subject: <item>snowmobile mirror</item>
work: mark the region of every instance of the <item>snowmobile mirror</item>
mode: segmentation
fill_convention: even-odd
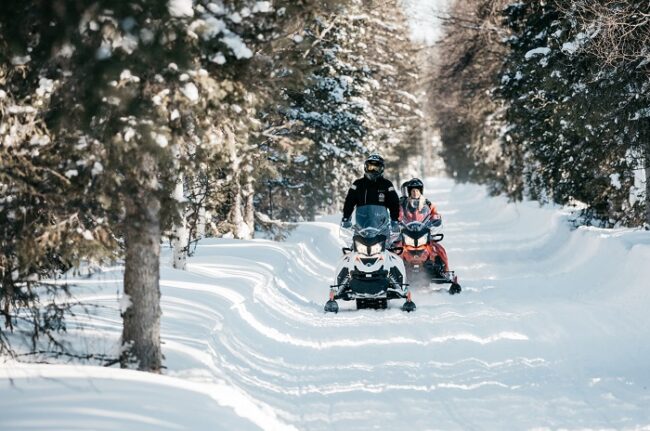
[[[387,250],[391,252],[392,252],[398,255],[401,255],[403,251],[403,247],[394,247]]]
[[[342,251],[344,255],[349,253],[353,251],[353,249],[348,247],[344,247],[343,246]]]
[[[431,236],[431,240],[435,242],[440,242],[444,238],[444,234],[440,233],[436,234]]]

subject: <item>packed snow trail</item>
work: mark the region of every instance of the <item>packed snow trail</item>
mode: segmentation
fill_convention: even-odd
[[[539,208],[536,203],[511,204],[500,198],[489,198],[480,186],[456,185],[449,179],[435,178],[428,181],[425,195],[435,201],[444,219],[445,244],[452,268],[458,272],[464,292],[454,296],[426,288],[414,288],[417,311],[408,315],[400,310],[401,300],[391,301],[389,310],[354,310],[354,302],[341,302],[338,315],[322,313],[341,247],[337,216],[299,225],[286,242],[219,240],[201,241],[185,272],[163,267],[162,275],[165,376],[94,367],[0,364],[0,430],[47,429],[294,429],[305,430],[560,429],[650,429],[650,326],[647,311],[650,305],[650,235],[644,231],[587,229],[570,230],[566,213],[559,208]],[[91,320],[80,317],[77,323],[87,328],[76,335],[88,345],[109,347],[119,339],[120,324],[115,291],[120,289],[120,268],[114,268],[91,280],[98,287],[86,298],[89,303],[108,305]]]

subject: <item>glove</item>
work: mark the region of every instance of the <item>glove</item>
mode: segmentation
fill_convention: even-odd
[[[348,219],[347,218],[343,218],[341,221],[341,227],[347,229],[351,228],[352,226],[352,222]]]
[[[399,233],[400,231],[400,227],[398,221],[391,221],[391,232],[395,233]]]

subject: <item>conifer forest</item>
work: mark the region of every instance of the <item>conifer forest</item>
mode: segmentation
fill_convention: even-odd
[[[3,0],[0,5],[0,382],[16,379],[13,367],[77,364],[88,369],[137,370],[184,380],[183,389],[208,396],[219,405],[223,428],[209,426],[200,415],[180,421],[192,429],[648,429],[650,400],[642,391],[618,400],[629,411],[596,420],[587,406],[571,417],[560,408],[523,413],[531,389],[501,417],[487,401],[471,414],[453,416],[438,398],[461,386],[479,400],[481,388],[525,388],[528,381],[495,372],[492,363],[527,369],[540,384],[554,380],[542,371],[563,361],[558,358],[529,358],[527,349],[504,348],[493,355],[450,349],[442,360],[427,346],[452,340],[486,345],[506,338],[509,346],[535,338],[475,316],[528,316],[528,305],[501,313],[475,309],[518,275],[518,289],[555,274],[576,292],[607,283],[632,290],[621,295],[631,315],[649,301],[642,292],[650,244],[650,0]],[[377,152],[385,161],[384,176],[396,187],[415,177],[424,179],[424,195],[436,204],[443,217],[450,261],[467,281],[457,307],[439,314],[437,299],[413,289],[419,308],[412,314],[389,308],[384,319],[378,313],[322,314],[341,249],[338,238],[344,201],[353,181],[364,176],[364,159]],[[425,328],[439,328],[439,317],[467,316],[451,325],[472,335],[424,334]],[[74,429],[65,419],[44,427],[0,418],[0,429]],[[629,339],[611,336],[621,353],[650,342],[650,330]],[[392,390],[414,401],[403,414],[388,415]],[[498,265],[476,251],[487,246],[504,257],[509,275],[489,271]],[[397,361],[412,371],[384,371],[355,380],[356,376]],[[347,414],[320,419],[312,409],[335,410],[345,404]],[[325,381],[339,359],[349,377]],[[437,423],[418,422],[418,411],[441,412]],[[376,346],[393,344],[407,348],[405,358]],[[359,358],[344,349],[349,343],[369,347]],[[633,385],[643,373],[635,368],[620,372]],[[560,399],[560,385],[542,392],[545,401]],[[447,374],[447,363],[459,363],[467,373]],[[346,403],[342,393],[361,403],[357,411]],[[589,378],[613,378],[602,367]],[[105,429],[132,429],[118,420]],[[439,383],[423,383],[419,370]],[[183,362],[189,348],[202,352]],[[203,389],[207,381],[228,389]],[[414,325],[392,333],[392,324]],[[584,274],[575,269],[592,257]],[[471,380],[487,368],[495,373]],[[498,393],[489,399],[502,401],[509,396]],[[101,429],[86,421],[80,429]],[[500,335],[479,335],[481,328]],[[583,390],[572,386],[567,397]],[[432,39],[420,33],[436,30]]]

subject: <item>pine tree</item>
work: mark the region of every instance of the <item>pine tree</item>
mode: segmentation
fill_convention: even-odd
[[[524,174],[531,198],[565,204],[576,200],[589,205],[584,212],[586,220],[595,219],[611,223],[638,223],[639,208],[630,205],[629,196],[634,183],[633,171],[637,163],[629,154],[639,140],[638,128],[630,120],[635,104],[628,103],[629,93],[639,92],[642,84],[633,74],[622,73],[606,66],[597,58],[584,50],[583,45],[590,45],[596,29],[581,26],[554,3],[534,5],[516,5],[506,9],[506,17],[514,35],[507,41],[511,49],[504,63],[499,94],[508,104],[506,117],[509,127],[505,137],[510,142],[516,142],[524,148]]]
[[[453,172],[466,179],[486,182],[494,192],[506,194],[514,199],[533,198],[541,202],[582,203],[584,207],[579,223],[625,224],[638,225],[643,218],[642,186],[637,172],[647,151],[647,122],[643,122],[648,104],[647,68],[643,48],[649,33],[643,21],[647,9],[642,2],[632,2],[622,5],[615,1],[583,2],[520,2],[508,4],[501,10],[498,3],[476,0],[454,3],[441,49],[445,60],[437,73],[441,83],[434,94],[438,99],[439,117],[446,162]],[[496,19],[501,13],[503,21]]]
[[[248,141],[254,122],[255,94],[240,83],[264,74],[262,46],[271,47],[281,33],[281,26],[312,12],[318,3],[277,2],[275,10],[268,2],[240,1],[214,3],[173,0],[166,2],[141,1],[125,2],[107,0],[32,8],[17,4],[2,16],[2,24],[24,38],[16,49],[15,40],[3,39],[3,55],[15,59],[9,72],[16,78],[22,69],[29,71],[31,80],[16,79],[10,93],[3,90],[2,106],[33,92],[51,95],[52,102],[32,110],[44,123],[21,135],[3,125],[3,138],[20,140],[20,151],[42,144],[42,150],[52,150],[42,162],[57,167],[47,170],[37,166],[29,169],[45,173],[39,177],[47,182],[50,176],[57,181],[45,197],[61,204],[61,215],[40,195],[41,191],[15,176],[28,162],[2,170],[11,182],[2,190],[12,197],[19,192],[26,196],[25,213],[33,214],[37,222],[28,227],[21,225],[10,208],[1,208],[12,225],[3,234],[3,249],[10,253],[3,265],[3,305],[6,310],[36,301],[37,294],[17,303],[16,283],[34,275],[51,276],[91,256],[88,241],[104,256],[115,257],[123,244],[125,260],[125,292],[131,304],[124,312],[122,365],[156,372],[161,367],[158,271],[161,238],[184,213],[173,192],[181,177],[195,190],[193,181],[237,174],[227,185],[232,192],[218,209],[235,214],[232,203],[245,194],[252,196],[249,177],[244,173],[250,168],[234,163],[238,160],[248,161]],[[36,223],[61,232],[37,250],[41,260],[25,265],[24,274],[16,269],[30,254],[17,248],[30,234]],[[251,224],[251,198],[242,199],[244,222]],[[5,240],[18,230],[19,237],[5,246]],[[234,145],[228,146],[223,136],[234,136]],[[23,179],[39,178],[26,171]],[[23,122],[31,127],[32,117],[25,117]],[[35,87],[39,78],[42,82],[46,88]],[[50,135],[54,146],[44,141]]]
[[[630,183],[628,202],[632,211],[626,211],[625,202],[621,206],[627,213],[620,218],[629,223],[636,223],[643,218],[647,228],[650,224],[650,126],[647,119],[650,115],[650,87],[647,80],[650,75],[650,67],[647,59],[650,42],[650,25],[647,18],[650,13],[650,4],[643,1],[633,1],[622,3],[610,0],[602,0],[597,2],[578,1],[562,9],[567,16],[581,32],[576,34],[576,39],[568,45],[581,55],[588,54],[598,60],[598,67],[594,74],[605,82],[606,98],[612,102],[605,107],[609,115],[605,115],[607,124],[606,132],[607,139],[622,143],[627,149],[625,158],[629,167],[633,168],[633,172],[625,172],[617,177],[617,183]],[[643,180],[638,173],[642,167],[645,171],[645,191],[642,185]],[[592,98],[597,102],[603,100],[598,93]],[[645,216],[641,215],[641,206],[645,207]],[[645,194],[645,201],[643,206],[640,198]]]
[[[410,31],[399,1],[372,0],[363,2],[363,10],[366,15],[366,23],[362,41],[358,46],[359,54],[367,65],[372,78],[367,93],[368,102],[373,110],[367,125],[369,132],[368,144],[372,150],[384,154],[387,160],[387,175],[393,177],[410,177],[421,175],[417,171],[427,169],[417,163],[428,159],[431,149],[425,139],[425,130],[432,121],[424,117],[423,108],[424,101],[421,92],[420,53],[423,47],[411,41],[409,37]]]
[[[407,38],[406,22],[396,2],[370,2],[352,1],[313,21],[295,39],[298,46],[309,46],[302,56],[310,62],[311,69],[300,71],[282,69],[275,71],[279,76],[305,78],[289,81],[282,100],[271,105],[265,117],[267,128],[262,146],[269,159],[267,190],[260,191],[259,201],[270,203],[271,197],[283,210],[276,214],[289,219],[312,219],[317,213],[339,211],[346,191],[351,181],[360,174],[361,162],[366,155],[376,151],[384,154],[389,161],[386,175],[396,175],[399,167],[406,166],[406,155],[422,147],[422,115],[417,97],[418,69],[414,57],[407,55],[416,50]]]
[[[429,93],[430,101],[442,142],[441,154],[449,175],[461,181],[473,181],[488,184],[493,192],[499,193],[503,192],[512,197],[521,196],[522,184],[507,179],[509,172],[519,170],[518,153],[503,154],[498,143],[503,124],[502,113],[503,107],[492,95],[505,50],[501,41],[508,33],[501,25],[501,11],[505,3],[485,0],[454,1],[450,6],[448,15],[443,18],[443,35],[431,56],[433,67],[432,87]]]
[[[291,126],[279,130],[280,136],[300,143],[307,144],[303,150],[288,156],[274,150],[269,156],[281,160],[286,166],[279,174],[279,183],[291,204],[283,206],[295,213],[286,214],[291,218],[300,217],[311,219],[320,211],[331,206],[341,187],[340,182],[349,182],[355,155],[369,151],[362,142],[367,130],[363,124],[365,115],[363,104],[356,100],[362,95],[360,87],[367,76],[350,57],[353,53],[347,49],[347,44],[359,27],[350,19],[336,15],[327,19],[323,17],[316,20],[305,35],[305,43],[314,46],[306,52],[307,58],[314,68],[307,78],[306,87],[285,91],[288,106],[282,108],[280,122]],[[295,194],[297,199],[291,199]]]
[[[104,168],[98,160],[84,157],[83,151],[88,144],[84,138],[70,143],[57,135],[49,122],[51,115],[59,109],[54,96],[65,80],[71,47],[64,42],[69,22],[54,5],[44,4],[37,8],[22,2],[8,2],[0,13],[0,284],[0,301],[4,327],[10,332],[17,327],[31,333],[32,350],[52,349],[59,352],[66,348],[55,339],[55,333],[66,329],[63,317],[72,303],[60,300],[68,291],[66,285],[50,284],[45,281],[85,262],[91,263],[114,257],[117,244],[106,219],[102,218],[101,204],[90,193],[91,183]],[[0,328],[0,353],[14,353],[7,333]],[[80,180],[80,171],[88,171],[87,181]]]

